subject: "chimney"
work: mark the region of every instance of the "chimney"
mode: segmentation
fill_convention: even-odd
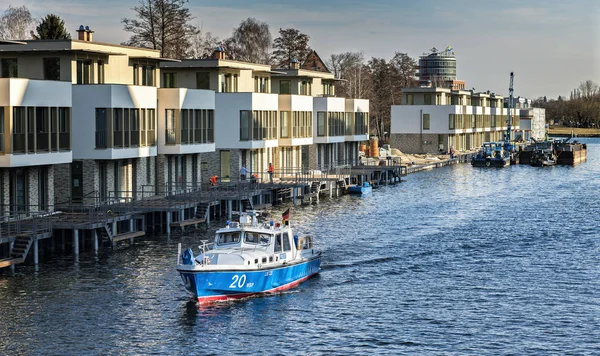
[[[221,47],[217,47],[213,53],[213,59],[217,59],[221,60],[225,59],[225,52],[223,48]]]
[[[92,42],[93,35],[91,35],[95,32],[93,31],[88,27],[90,26],[85,26],[85,28],[87,35],[87,40],[88,42]]]
[[[78,30],[76,31],[78,34],[78,40],[83,41],[87,41],[87,34],[83,25],[80,25]]]
[[[298,70],[300,65],[299,66],[299,62],[294,58],[294,60],[293,58],[290,64],[290,69],[294,69]]]

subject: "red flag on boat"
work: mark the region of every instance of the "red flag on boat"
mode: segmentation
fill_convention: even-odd
[[[289,225],[290,211],[289,207],[282,215],[282,224],[287,225]]]

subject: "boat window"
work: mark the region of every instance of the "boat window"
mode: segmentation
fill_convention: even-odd
[[[267,258],[265,257],[262,258],[262,263],[266,263],[267,262]]]
[[[269,258],[269,262],[273,262],[273,256],[270,256]]]
[[[256,232],[246,232],[244,238],[244,242],[246,243],[255,244],[268,245],[270,242],[270,235]]]
[[[275,244],[274,251],[277,252],[281,252],[281,248],[282,244],[281,239],[281,234],[277,234],[275,240]]]
[[[290,235],[286,232],[287,233],[283,233],[283,251],[289,251],[291,250],[291,246],[289,236]]]
[[[258,259],[255,259],[254,262],[256,264],[258,264]]]
[[[219,245],[228,244],[239,243],[240,239],[240,232],[226,232],[228,233],[223,233],[219,234],[218,239],[218,241],[217,239]]]

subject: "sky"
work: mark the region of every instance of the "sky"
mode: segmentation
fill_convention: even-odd
[[[508,95],[509,77],[511,71],[515,73],[514,85],[515,95],[533,98],[566,96],[583,81],[590,80],[600,84],[600,0],[531,0],[527,1],[507,0],[498,1],[446,0],[309,0],[295,1],[273,0],[189,0],[188,5],[194,17],[194,24],[222,39],[230,36],[234,27],[249,16],[268,23],[273,37],[277,37],[279,28],[295,28],[310,36],[310,45],[325,61],[331,54],[362,51],[367,59],[373,57],[390,59],[396,52],[402,52],[416,58],[433,47],[440,49],[453,46],[457,60],[457,79],[465,80],[467,89],[473,88],[477,91],[491,91],[501,95]],[[119,44],[128,39],[128,34],[123,31],[122,18],[134,16],[132,9],[139,0],[0,0],[0,10],[15,6],[26,5],[37,19],[51,12],[64,19],[74,38],[78,25],[86,25],[93,29],[95,41]]]

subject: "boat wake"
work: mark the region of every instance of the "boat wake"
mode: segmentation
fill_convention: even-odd
[[[365,266],[387,262],[396,260],[399,258],[396,256],[391,256],[387,257],[382,257],[373,259],[365,260],[360,260],[343,262],[328,264],[322,264],[321,268],[324,270],[343,268],[353,267],[358,265]]]

